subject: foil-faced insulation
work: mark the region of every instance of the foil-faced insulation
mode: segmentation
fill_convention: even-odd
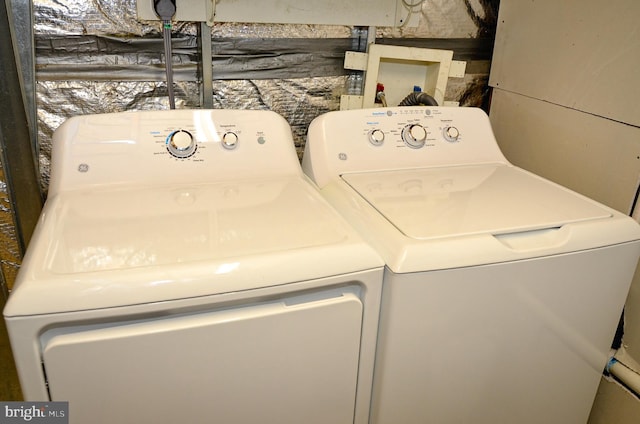
[[[0,262],[0,297],[5,298],[14,281],[21,262],[21,254],[14,219],[14,212],[11,203],[3,167],[0,162]]]

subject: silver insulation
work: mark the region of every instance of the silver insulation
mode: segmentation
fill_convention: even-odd
[[[123,111],[124,110],[168,109],[167,88],[165,84],[160,21],[137,21],[135,0],[33,0],[39,159],[43,193],[48,189],[52,133],[66,119],[75,115]],[[342,68],[343,52],[350,49],[352,26],[218,23],[212,28],[213,52],[213,107],[232,109],[269,109],[281,114],[291,124],[297,149],[301,155],[308,124],[319,114],[339,108],[340,95],[345,93],[347,73]],[[413,10],[410,18],[419,25],[399,28],[376,28],[376,37],[388,39],[421,39],[474,38],[495,23],[496,0],[426,0]],[[173,64],[175,86],[176,108],[199,108],[201,103],[198,43],[198,23],[175,23],[173,31]],[[0,250],[1,268],[0,283],[10,288],[20,263],[20,256],[5,178],[0,163]],[[450,79],[445,99],[459,101],[464,105],[481,105],[487,97],[488,60],[468,65],[466,78]]]
[[[6,297],[11,284],[15,279],[19,267],[21,256],[12,208],[3,167],[0,162],[0,263],[0,297]]]

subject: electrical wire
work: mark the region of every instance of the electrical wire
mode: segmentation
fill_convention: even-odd
[[[423,4],[425,0],[418,0],[414,3],[411,3],[406,0],[402,0],[402,3],[407,7],[411,9],[412,9]]]
[[[173,84],[172,52],[171,33],[171,27],[172,29],[171,21],[166,21],[166,19],[163,23],[163,37],[164,45],[165,65],[166,81],[168,92],[169,103],[170,109],[175,109],[175,100]]]
[[[406,17],[399,26],[401,28],[407,25],[412,14],[413,14],[419,11],[417,10],[413,10],[416,8],[420,8],[425,1],[426,0],[416,0],[418,1],[411,2],[407,0],[402,0],[402,4],[404,7],[408,12]]]

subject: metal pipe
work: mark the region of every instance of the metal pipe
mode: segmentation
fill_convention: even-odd
[[[207,23],[203,22],[200,26],[201,56],[201,76],[202,80],[201,89],[202,108],[207,109],[213,108],[213,82],[212,49],[212,33],[211,28]]]
[[[16,227],[21,253],[25,251],[34,229],[42,207],[43,200],[40,188],[38,168],[32,143],[32,137],[26,112],[22,81],[20,75],[21,69],[16,55],[13,36],[15,32],[7,9],[8,5],[3,2],[0,8],[0,76],[0,96],[3,100],[0,104],[0,158],[8,186],[8,191],[15,217]]]
[[[165,61],[166,81],[168,92],[169,101],[170,109],[175,109],[175,101],[173,83],[172,53],[171,34],[171,21],[163,21],[163,31],[164,47]]]

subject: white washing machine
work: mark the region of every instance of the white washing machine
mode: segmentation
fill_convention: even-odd
[[[344,423],[367,423],[384,262],[322,197],[301,171],[288,124],[278,115],[269,111],[184,110],[176,111],[136,112],[76,117],[65,122],[54,134],[50,194],[4,313],[25,399],[33,401],[69,401],[70,423]]]
[[[512,165],[500,154],[487,117],[480,109],[416,107],[331,112],[316,119],[310,126],[302,168],[317,183],[322,193],[378,251],[386,262],[375,373],[371,423],[381,424],[426,423],[449,424],[586,424],[640,252],[640,229],[635,220]]]

